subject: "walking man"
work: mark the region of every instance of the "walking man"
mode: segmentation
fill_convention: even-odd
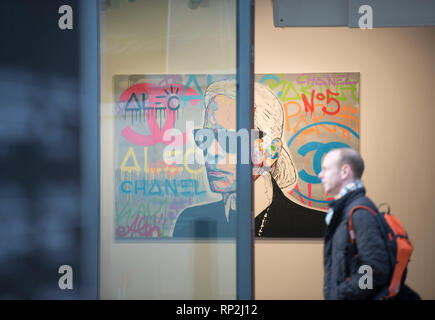
[[[350,210],[358,205],[363,205],[377,211],[376,205],[365,195],[366,191],[363,184],[360,180],[364,170],[364,162],[360,155],[355,151],[349,148],[335,149],[326,154],[322,163],[322,169],[319,175],[325,192],[335,198],[329,205],[330,207],[325,219],[327,226],[325,234],[324,259],[324,299],[378,299],[381,292],[389,282],[391,270],[387,248],[375,216],[365,209],[357,209],[352,216],[353,225],[356,233],[356,252],[351,245],[348,233],[348,223]]]

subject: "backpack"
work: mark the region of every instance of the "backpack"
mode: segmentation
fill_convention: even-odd
[[[413,248],[406,231],[398,218],[390,214],[390,208],[385,212],[378,212],[369,207],[361,205],[357,205],[350,211],[349,216],[348,232],[352,247],[356,250],[355,239],[356,241],[356,234],[353,227],[352,218],[353,213],[358,209],[365,209],[376,217],[384,238],[387,247],[391,265],[393,268],[389,284],[375,296],[380,299],[394,299],[399,293],[401,288],[405,281],[407,268]]]

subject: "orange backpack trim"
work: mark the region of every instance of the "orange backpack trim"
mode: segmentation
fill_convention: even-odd
[[[375,216],[380,224],[381,230],[384,234],[384,239],[387,243],[386,244],[387,249],[391,251],[389,254],[393,270],[389,285],[387,294],[385,295],[384,299],[391,298],[398,294],[402,283],[403,283],[402,279],[412,253],[413,247],[402,224],[398,218],[387,213],[379,213],[369,207],[360,205],[355,207],[351,210],[349,215],[348,232],[350,240],[352,246],[355,246],[356,234],[353,226],[352,217],[353,213],[358,209],[362,209],[366,210]]]

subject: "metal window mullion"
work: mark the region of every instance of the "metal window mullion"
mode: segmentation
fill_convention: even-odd
[[[251,162],[244,164],[241,163],[241,153],[244,146],[238,143],[237,179],[237,207],[238,213],[236,255],[236,281],[237,299],[244,300],[254,299],[254,230],[252,192],[253,184],[251,172],[252,172]],[[237,82],[238,86],[237,91],[237,130],[244,129],[250,130],[253,126],[253,108],[254,61],[253,57],[254,49],[254,0],[237,0]]]
[[[99,101],[100,86],[99,49],[99,0],[80,0],[79,5],[79,23],[75,26],[79,29],[80,39],[80,117],[81,189],[81,245],[80,249],[81,259],[79,278],[80,299],[99,299],[99,200],[100,196],[99,189],[99,144]]]

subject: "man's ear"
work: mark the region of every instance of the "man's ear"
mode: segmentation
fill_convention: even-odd
[[[343,180],[348,178],[352,176],[352,172],[351,168],[348,164],[344,164],[342,167],[342,176]]]
[[[282,142],[280,138],[276,138],[271,142],[270,147],[270,151],[271,159],[274,160],[278,159],[279,156],[282,148]]]

